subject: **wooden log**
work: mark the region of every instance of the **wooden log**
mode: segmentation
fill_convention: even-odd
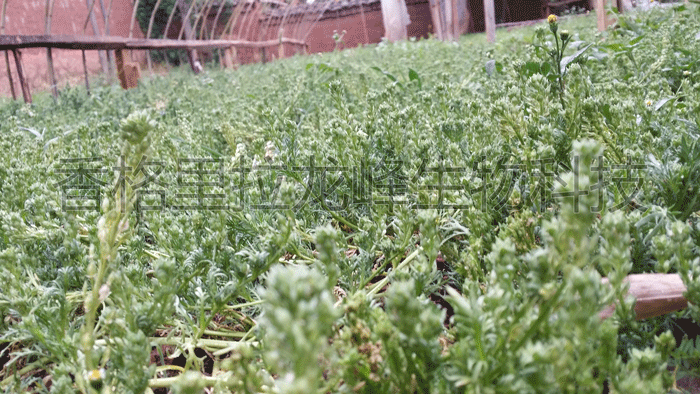
[[[495,11],[494,0],[484,0],[485,25],[487,40],[490,43],[495,43],[495,30],[496,26],[495,19]]]
[[[666,314],[687,308],[687,301],[683,295],[687,290],[682,280],[678,274],[636,274],[634,275],[629,275],[625,280],[629,282],[629,295],[633,296],[636,300],[634,310],[636,314],[636,319],[641,320]],[[603,319],[610,317],[614,313],[615,305],[610,305],[598,315]],[[603,278],[603,283],[608,283],[607,278]]]
[[[140,70],[137,62],[128,62],[124,60],[123,49],[119,49],[115,51],[115,57],[117,69],[117,73],[120,84],[123,89],[129,89],[137,87],[140,76]]]
[[[459,8],[458,4],[459,0],[451,0],[452,22],[451,20],[452,28],[452,32],[453,40],[456,41],[458,40],[461,34],[460,29],[460,17]]]
[[[445,21],[444,30],[444,36],[446,40],[454,40],[453,31],[454,33],[453,22],[453,12],[452,8],[453,4],[452,0],[443,0],[442,2],[444,13],[444,23]]]
[[[22,89],[23,96],[25,103],[32,104],[32,99],[27,80],[26,79],[23,70],[21,57],[21,53],[19,49],[14,49],[13,51],[14,59],[15,57],[16,68],[20,82],[20,85]]]
[[[606,29],[607,25],[607,18],[605,10],[605,0],[596,0],[595,4],[595,8],[597,19],[597,24],[598,30],[602,32]]]
[[[440,9],[440,0],[429,0],[431,15],[433,26],[434,34],[438,40],[444,40],[443,34],[443,30],[441,21],[442,19]]]

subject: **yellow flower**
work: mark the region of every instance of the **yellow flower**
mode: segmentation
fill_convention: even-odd
[[[549,24],[552,24],[557,22],[557,16],[553,14],[550,14],[547,19]]]
[[[649,107],[652,105],[652,101],[650,100],[646,100],[646,106]]]

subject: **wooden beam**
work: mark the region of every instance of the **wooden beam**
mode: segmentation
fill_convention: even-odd
[[[263,41],[231,40],[182,40],[160,39],[134,39],[112,36],[86,36],[64,35],[38,35],[34,36],[22,35],[5,35],[0,37],[0,50],[13,50],[23,48],[54,48],[80,50],[116,50],[120,49],[139,50],[186,49],[219,49],[235,47],[244,48],[258,48],[278,46],[281,42],[301,46],[306,46],[305,41],[285,37]]]
[[[485,24],[487,41],[490,43],[495,43],[495,32],[496,28],[495,17],[495,11],[494,0],[484,0],[484,4]]]
[[[15,59],[16,67],[22,90],[23,96],[25,103],[32,104],[32,99],[28,84],[23,71],[21,56],[21,53],[19,49],[13,49],[13,54]]]

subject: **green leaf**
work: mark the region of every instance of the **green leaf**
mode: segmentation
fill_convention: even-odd
[[[402,84],[400,83],[396,77],[388,72],[383,70],[376,66],[374,66],[370,68],[382,74],[401,88],[403,89],[404,88]]]
[[[409,80],[412,81],[416,81],[416,82],[418,86],[419,90],[422,89],[422,81],[418,73],[414,70],[410,68],[409,69]]]
[[[654,110],[657,111],[660,109],[667,103],[674,98],[672,97],[666,97],[668,98],[664,98],[656,102],[655,107],[654,105]]]
[[[593,44],[589,44],[575,53],[573,55],[562,58],[561,63],[561,67],[563,71],[565,71],[567,66],[581,57]]]

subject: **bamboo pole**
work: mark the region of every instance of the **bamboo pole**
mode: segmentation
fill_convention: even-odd
[[[190,24],[189,15],[192,9],[192,5],[185,16],[182,20],[182,26],[178,39],[184,30],[186,37],[186,39],[190,40],[194,38],[194,33]],[[201,66],[198,61],[197,56],[197,50],[188,50],[187,52],[188,60],[190,64],[192,71],[197,75],[201,70]],[[178,0],[176,3],[176,7],[180,7],[184,8],[183,0]],[[194,1],[191,3],[194,4]],[[179,10],[182,12],[182,9]]]
[[[8,76],[9,83],[13,100],[17,100],[17,94],[15,90],[14,83],[12,76],[10,63],[9,56],[9,51],[4,51],[5,56],[6,68]],[[8,0],[3,0],[1,13],[0,18],[0,35],[3,35],[5,30],[6,19],[5,19]]]
[[[104,0],[99,0],[100,8],[103,16],[103,20],[105,28],[104,29],[105,35],[110,36],[110,26],[109,22],[110,10],[105,9]],[[108,65],[110,82],[115,74],[115,64],[114,55],[113,51],[107,51]],[[110,4],[111,7],[111,1]]]
[[[235,25],[238,20],[238,18],[243,11],[243,7],[248,6],[248,2],[240,1],[236,6],[236,7],[229,18],[226,25],[225,25],[223,30],[222,35],[226,34],[227,29],[229,31],[227,36],[231,37],[233,36],[233,32]]]
[[[86,30],[87,26],[91,19],[93,15],[93,11],[96,0],[86,0],[86,2],[88,10],[88,16],[85,21],[84,23],[83,30],[84,32]]]
[[[25,103],[32,104],[32,99],[28,84],[25,78],[23,70],[21,57],[21,53],[18,49],[14,49],[13,51],[14,59],[15,57],[16,68],[20,82]]]
[[[57,80],[56,78],[54,65],[52,57],[52,49],[50,48],[46,48],[47,52],[47,59],[49,78],[49,82],[51,85],[52,94],[55,101],[58,97]],[[53,10],[54,0],[47,0],[46,4],[45,25],[45,34],[50,36],[51,32],[51,26]]]
[[[201,12],[198,15],[193,26],[194,26],[195,30],[197,29],[197,25],[201,19],[201,26],[199,30],[200,31],[199,38],[202,39],[206,38],[205,32],[207,23],[207,18],[211,10],[212,4],[212,0],[206,0]]]
[[[91,6],[89,3],[90,0],[86,0],[86,5],[88,8],[88,14],[87,21],[92,25],[93,35],[97,36],[101,35],[94,12],[93,13],[94,0]],[[104,74],[108,73],[107,58],[105,50],[99,50],[98,55],[102,71]],[[87,26],[87,23],[82,30],[84,35]]]
[[[243,21],[239,30],[239,34],[238,38],[244,37],[242,39],[249,40],[250,27],[257,18],[258,12],[259,14],[260,7],[258,7],[259,3],[258,2],[254,2],[249,10],[250,12],[246,14],[248,18]],[[245,34],[241,36],[241,32],[245,29],[242,27],[246,25]]]
[[[223,8],[226,3],[225,1],[221,1],[221,4],[218,9],[212,25],[211,31],[209,35],[209,39],[213,41],[218,21],[223,10]],[[217,51],[219,55],[219,61],[221,68],[225,68],[224,61],[227,55],[226,50],[218,49]]]
[[[173,7],[166,23],[165,29],[163,34],[163,38],[168,38],[167,36],[173,19],[176,12],[177,12],[178,8],[177,1],[176,3]]]
[[[140,1],[141,0],[135,0],[134,5],[132,10],[132,14],[130,23],[129,34],[129,38],[133,38],[133,34],[135,25],[137,12]]]
[[[258,26],[262,26],[259,32],[258,31],[258,36],[260,40],[265,40],[272,34],[269,34],[269,29],[272,22],[272,13],[270,12],[268,16],[265,20],[264,24],[262,24],[258,23]],[[261,13],[263,13],[262,6],[261,7]],[[270,10],[273,8],[268,6]],[[278,32],[278,38],[279,36],[279,30]]]
[[[209,38],[211,40],[215,39],[214,38],[215,33],[217,24],[224,7],[226,5],[226,1],[221,1],[221,5],[220,5],[214,20]]]
[[[188,27],[189,25],[189,18],[194,7],[197,1],[193,0],[190,4],[186,13],[181,19],[182,19],[182,25],[180,30],[176,38],[177,39],[181,39],[182,36],[185,31],[186,24]],[[183,2],[183,0],[178,0],[177,3],[178,6],[182,6]],[[187,37],[187,39],[192,39],[189,37]]]
[[[636,301],[634,309],[637,321],[666,314],[687,308],[687,300],[682,296],[687,290],[682,280],[678,274],[657,274],[638,274],[630,275],[625,279],[630,285],[628,294],[635,297]],[[602,320],[610,317],[614,313],[615,305],[611,305],[598,314]],[[603,278],[603,283],[609,283],[607,278]]]
[[[162,0],[157,0],[150,17],[146,35],[146,39],[150,39],[151,34],[155,15],[160,5],[161,1]],[[149,74],[153,74],[152,64],[152,60],[151,51],[147,51],[147,61],[149,72]]]
[[[496,26],[495,25],[495,13],[494,0],[484,0],[485,25],[487,40],[490,43],[495,43],[496,38],[495,33]]]

